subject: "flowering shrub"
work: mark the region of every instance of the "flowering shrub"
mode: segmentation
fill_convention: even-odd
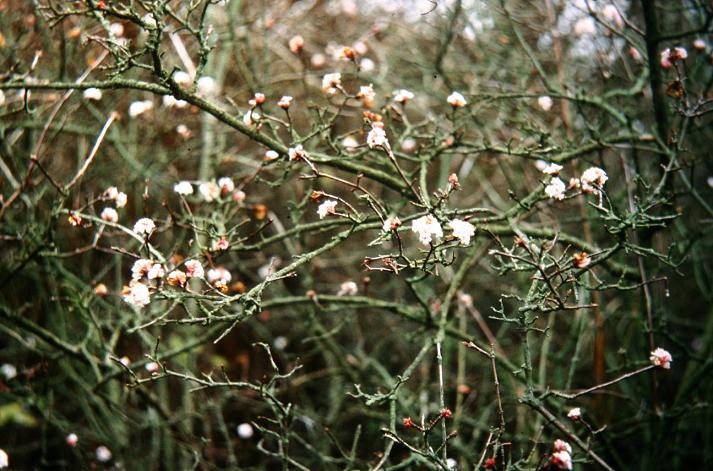
[[[710,251],[711,193],[711,90],[710,5],[588,1],[302,2],[41,0],[4,5],[0,45],[5,70],[0,81],[3,264],[0,305],[0,428],[0,466],[76,469],[273,469],[654,469],[662,462],[674,469],[705,469],[712,459],[706,448],[686,446],[711,436],[708,399],[713,392],[710,365],[712,339]]]

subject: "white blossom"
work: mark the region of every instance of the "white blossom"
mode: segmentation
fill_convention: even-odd
[[[116,210],[112,208],[108,207],[107,207],[102,210],[101,215],[101,219],[108,222],[115,223],[118,221],[118,214]]]
[[[593,18],[588,16],[583,18],[582,18],[576,22],[574,28],[574,32],[577,37],[588,35],[594,35],[596,32],[596,26]]]
[[[180,100],[171,95],[164,95],[162,98],[162,103],[164,107],[169,108],[174,108],[172,107],[181,108],[185,108],[189,104],[184,100]]]
[[[165,270],[161,264],[153,264],[148,271],[147,276],[148,279],[158,279],[162,278],[165,274]]]
[[[119,192],[114,201],[117,208],[122,208],[126,206],[128,199],[126,194],[122,192]]]
[[[174,73],[172,77],[177,84],[183,86],[187,86],[191,84],[192,80],[191,76],[186,72],[185,71],[181,71],[179,70]]]
[[[416,150],[417,145],[417,141],[414,139],[409,137],[407,138],[402,140],[401,145],[401,149],[405,152],[410,153]]]
[[[283,336],[278,336],[274,338],[273,344],[274,348],[278,350],[284,350],[287,346],[289,341],[288,341],[287,337]]]
[[[100,446],[96,448],[95,453],[96,459],[100,462],[104,462],[102,463],[109,462],[112,458],[113,456],[111,451],[105,446]]]
[[[218,88],[217,83],[214,78],[208,76],[204,76],[199,78],[197,82],[197,93],[202,96],[209,97],[217,94]]]
[[[553,453],[551,459],[552,464],[560,469],[567,470],[572,470],[572,461],[570,453],[566,451],[559,451]]]
[[[152,233],[155,229],[155,223],[151,219],[147,218],[140,218],[135,224],[133,228],[134,232],[140,235],[148,235]]]
[[[566,452],[571,454],[572,453],[572,449],[570,445],[566,442],[565,441],[560,439],[556,439],[553,446],[555,452],[556,451],[566,451]]]
[[[136,101],[131,103],[129,107],[128,112],[130,117],[137,117],[152,109],[154,105],[152,100],[145,100],[141,101]]]
[[[231,192],[235,189],[235,185],[233,181],[230,177],[221,177],[218,181],[218,185],[220,189],[222,194],[226,194]]]
[[[331,95],[336,93],[341,85],[341,73],[331,73],[327,74],[323,77],[322,86],[323,91]]]
[[[551,163],[542,169],[542,173],[549,175],[558,175],[559,173],[563,168],[562,166],[555,163]]]
[[[293,96],[282,96],[278,102],[278,106],[283,109],[285,110],[289,109],[293,100]]]
[[[184,286],[186,282],[187,278],[186,273],[180,270],[173,270],[167,275],[166,280],[169,285],[174,286]]]
[[[545,160],[537,159],[539,160],[536,160],[534,166],[540,171],[544,171],[544,169],[548,166],[548,162],[544,161]]]
[[[132,282],[129,286],[124,288],[122,292],[124,301],[132,305],[140,308],[150,304],[150,292],[148,286],[139,282]]]
[[[246,423],[242,423],[237,426],[236,431],[238,436],[242,439],[250,439],[254,434],[254,430],[252,426],[250,424]]]
[[[192,134],[189,128],[184,124],[178,124],[176,127],[176,131],[179,135],[185,139],[188,139],[191,135]]]
[[[537,101],[538,101],[538,104],[543,111],[548,111],[552,108],[553,104],[553,101],[551,97],[547,96],[540,96]]]
[[[350,152],[355,150],[359,145],[358,141],[352,136],[346,136],[342,141],[342,145],[346,150]]]
[[[256,92],[253,98],[248,101],[248,102],[251,107],[255,107],[259,105],[261,105],[265,102],[266,98],[264,94],[259,92]]]
[[[459,240],[461,245],[466,246],[470,243],[471,238],[475,232],[475,227],[471,223],[458,219],[452,219],[448,224],[453,231],[452,235]]]
[[[320,53],[316,53],[311,56],[310,61],[311,65],[315,68],[319,68],[323,67],[326,63],[327,59],[325,55]]]
[[[208,270],[207,274],[207,278],[210,283],[216,287],[225,286],[231,281],[232,277],[231,273],[226,269],[222,267],[216,267],[216,268]]]
[[[682,47],[676,47],[672,48],[668,48],[662,51],[660,60],[661,66],[665,69],[670,69],[673,65],[673,63],[677,61],[686,59],[688,56],[687,50]]]
[[[102,96],[102,92],[100,89],[96,88],[87,88],[83,93],[83,98],[89,100],[94,100],[96,101],[101,100]]]
[[[360,89],[356,96],[357,98],[362,100],[364,104],[369,109],[373,104],[376,94],[373,87],[373,84],[369,84],[368,86],[360,86]]]
[[[267,161],[271,161],[275,160],[279,158],[279,153],[273,150],[267,150],[264,155],[264,159]]]
[[[132,274],[132,280],[140,280],[143,276],[147,275],[149,271],[154,264],[152,260],[146,259],[139,259],[134,262],[131,270]]]
[[[211,245],[212,250],[215,251],[223,251],[228,249],[230,244],[228,240],[225,236],[213,241]]]
[[[653,365],[666,369],[670,369],[670,363],[673,361],[672,356],[668,351],[661,348],[656,348],[650,355],[650,360]]]
[[[104,191],[103,196],[111,200],[115,200],[117,197],[119,193],[119,191],[117,187],[112,186],[108,188]]]
[[[367,57],[364,57],[360,62],[360,69],[364,72],[369,72],[373,71],[376,67],[376,63],[371,59]]]
[[[143,23],[144,22],[145,26],[149,28],[150,29],[156,28],[157,24],[155,19],[151,13],[146,13],[142,18]]]
[[[352,45],[353,48],[357,53],[362,55],[367,53],[369,49],[367,44],[363,41],[358,41]]]
[[[14,365],[5,363],[7,364],[3,364],[0,368],[0,373],[4,376],[6,380],[10,380],[16,377],[17,375],[17,369]]]
[[[0,449],[0,469],[9,467],[9,457],[7,453],[4,450]]]
[[[194,260],[189,260],[184,263],[186,270],[186,275],[191,278],[195,277],[196,278],[202,278],[204,275],[204,269],[200,261]]]
[[[395,216],[391,216],[387,218],[386,218],[383,224],[382,228],[383,232],[387,233],[396,230],[401,224],[401,222],[399,218]]]
[[[120,37],[123,36],[124,32],[124,27],[121,23],[117,22],[114,22],[110,24],[109,29],[112,35],[116,37]]]
[[[208,181],[200,184],[198,188],[199,192],[206,202],[212,202],[220,196],[220,188],[215,181]]]
[[[290,38],[288,42],[288,47],[292,53],[297,54],[303,50],[304,44],[304,39],[301,35],[297,35]]]
[[[605,171],[598,167],[590,167],[584,171],[580,179],[581,186],[583,191],[597,193],[597,187],[602,188],[608,179],[608,175]]]
[[[256,125],[259,121],[261,117],[260,113],[257,112],[251,109],[246,112],[243,116],[242,120],[245,125],[250,126]]]
[[[358,291],[358,287],[355,282],[350,280],[342,283],[336,295],[339,296],[352,296],[356,295]]]
[[[577,408],[573,408],[569,411],[567,415],[571,420],[575,420],[575,421],[580,419],[582,414],[581,410],[578,406]]]
[[[370,148],[381,147],[385,149],[389,149],[390,145],[385,132],[383,123],[379,122],[374,122],[370,131],[367,136],[367,143]]]
[[[320,219],[325,219],[323,218],[330,214],[335,214],[336,210],[337,201],[333,200],[327,200],[320,204],[317,211]]]
[[[439,238],[443,237],[443,231],[441,226],[437,219],[432,215],[426,215],[414,220],[412,223],[412,231],[418,234],[420,242],[425,245],[431,244],[433,237]]]
[[[194,191],[191,183],[187,181],[181,181],[176,183],[173,188],[175,193],[184,196],[193,194]]]
[[[99,283],[95,286],[94,291],[97,296],[104,297],[108,294],[108,290],[107,286],[103,283]]]
[[[545,194],[550,198],[558,200],[563,200],[565,197],[566,186],[564,182],[558,177],[554,177],[545,188]]]
[[[69,433],[65,438],[65,441],[69,447],[74,447],[77,445],[78,441],[78,437],[76,433]]]
[[[242,203],[246,200],[246,195],[244,191],[240,190],[234,190],[232,194],[232,200],[237,203]]]
[[[464,96],[461,93],[453,91],[447,98],[447,102],[453,107],[456,108],[466,106],[467,102]]]
[[[303,150],[303,145],[299,144],[296,147],[288,149],[288,155],[291,161],[292,160],[298,160],[307,156],[307,152]]]
[[[394,94],[394,101],[405,104],[410,100],[414,98],[414,94],[408,90],[404,89],[400,89],[402,90],[395,91]]]

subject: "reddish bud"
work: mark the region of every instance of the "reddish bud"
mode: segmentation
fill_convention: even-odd
[[[404,427],[409,428],[413,428],[415,425],[413,421],[410,417],[407,417],[403,419],[403,423]]]
[[[585,252],[582,252],[573,254],[573,265],[578,268],[585,268],[590,265],[591,261],[591,257]]]
[[[457,174],[453,173],[449,176],[448,180],[451,187],[457,190],[461,188]]]
[[[380,122],[384,119],[383,118],[380,114],[371,112],[372,111],[364,111],[363,113],[363,117],[367,120],[374,122]]]

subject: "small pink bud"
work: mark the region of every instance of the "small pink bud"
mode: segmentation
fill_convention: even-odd
[[[77,446],[78,441],[78,437],[75,433],[71,433],[66,436],[65,440],[68,446],[73,447]]]

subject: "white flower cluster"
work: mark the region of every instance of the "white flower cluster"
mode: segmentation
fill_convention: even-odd
[[[151,280],[159,280],[164,279],[169,286],[185,286],[189,278],[197,278],[202,279],[205,275],[203,266],[199,260],[188,260],[184,262],[184,271],[176,268],[166,275],[166,268],[161,264],[149,259],[140,259],[135,261],[131,269],[132,274],[130,283],[122,289],[122,296],[124,301],[138,308],[142,308],[151,302]],[[216,287],[225,286],[230,280],[230,273],[222,267],[209,271],[208,281]]]
[[[447,102],[454,108],[464,107],[467,103],[465,97],[461,93],[453,91],[447,98]]]
[[[572,460],[571,456],[572,450],[571,446],[566,442],[560,439],[554,441],[554,449],[550,461],[553,466],[559,469],[568,470],[572,470]]]
[[[350,280],[342,283],[336,295],[339,296],[352,296],[356,295],[358,291],[358,287],[356,282]]]
[[[569,188],[580,188],[584,193],[598,194],[608,180],[608,175],[604,170],[598,167],[590,167],[584,171],[580,178],[572,178],[569,182]],[[558,177],[559,173],[563,168],[561,165],[542,161],[538,161],[536,165],[544,174],[553,176],[544,189],[545,193],[549,198],[557,200],[563,200],[568,187],[563,180]]]
[[[124,288],[122,292],[123,300],[129,304],[141,308],[149,304],[150,302],[150,293],[149,288],[146,284],[133,280],[132,281],[129,286]]]
[[[136,101],[131,103],[129,107],[128,112],[129,116],[133,118],[137,117],[153,109],[154,105],[153,100],[143,100],[141,101]]]
[[[383,123],[379,122],[374,122],[370,131],[367,136],[367,143],[370,148],[379,147],[386,149],[390,149],[390,145],[385,132]]]
[[[139,235],[143,235],[147,236],[151,234],[156,228],[155,224],[152,219],[146,218],[140,218],[135,224],[132,231]]]
[[[431,243],[434,238],[443,238],[443,230],[438,220],[432,215],[426,215],[414,220],[412,223],[412,231],[417,234],[421,243],[427,245]]]
[[[418,235],[421,243],[427,245],[431,243],[434,238],[443,238],[443,230],[439,222],[435,216],[429,214],[416,219],[412,223],[412,231]],[[470,244],[471,239],[475,233],[475,226],[468,222],[460,219],[453,219],[448,222],[447,227],[452,230],[452,236],[459,241],[461,246],[466,246]],[[386,229],[386,223],[383,228]]]
[[[212,202],[222,197],[232,194],[232,199],[237,202],[243,202],[246,196],[243,191],[235,189],[235,182],[229,177],[220,177],[218,181],[212,180],[205,182],[201,182],[198,186],[198,191],[205,202]],[[173,189],[176,194],[183,196],[188,196],[194,193],[193,184],[188,181],[180,181],[174,185]]]
[[[103,194],[103,198],[114,202],[117,208],[123,208],[127,203],[128,199],[126,194],[120,191],[115,187],[112,186],[106,189]],[[101,219],[107,222],[114,223],[118,222],[119,217],[118,212],[113,208],[107,207],[102,210],[100,215]]]
[[[322,88],[327,94],[332,95],[337,93],[341,87],[341,73],[331,73],[324,75],[322,83]]]
[[[652,365],[666,369],[670,369],[671,365],[669,364],[673,361],[672,356],[668,351],[659,347],[652,351],[650,355],[650,360]]]
[[[453,230],[452,235],[459,240],[462,246],[466,246],[470,244],[470,241],[475,232],[475,227],[471,223],[458,219],[454,219],[448,222],[448,226]]]
[[[222,267],[218,267],[208,270],[207,275],[207,279],[209,283],[215,287],[220,289],[225,288],[232,278],[231,273],[226,269]]]
[[[182,196],[192,195],[194,191],[191,183],[187,181],[180,181],[174,185],[174,192]]]
[[[565,198],[566,186],[564,182],[558,177],[553,177],[545,188],[545,193],[549,198],[558,200],[562,200]]]
[[[409,101],[413,99],[415,95],[411,92],[410,91],[405,89],[404,89],[399,90],[394,92],[394,98],[393,96],[394,101],[404,104],[404,105]]]
[[[320,218],[320,219],[324,219],[328,215],[334,215],[336,212],[337,201],[333,200],[327,200],[319,205],[317,212]]]
[[[605,171],[597,167],[589,167],[582,175],[580,179],[581,187],[583,191],[597,194],[599,188],[602,188],[607,181],[608,177]]]

